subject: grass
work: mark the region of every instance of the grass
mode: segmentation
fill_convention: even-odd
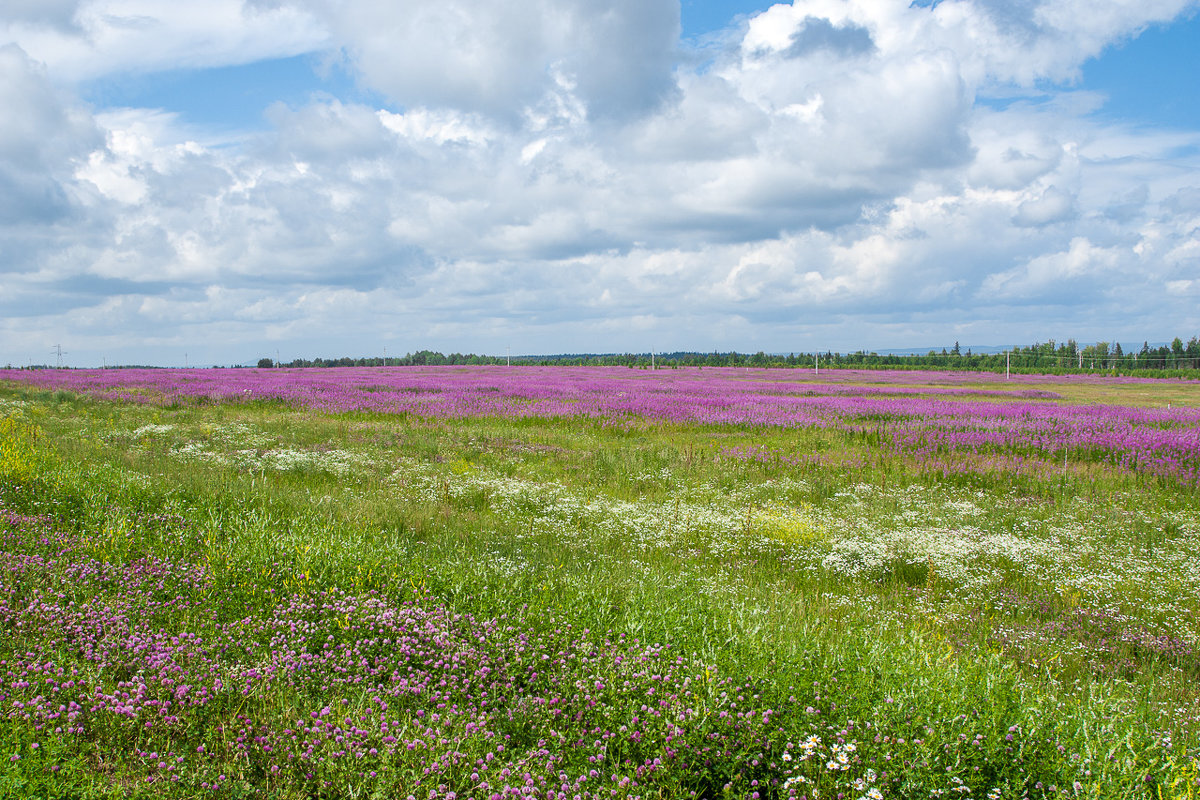
[[[272,404],[135,407],[9,385],[0,389],[0,506],[5,508],[0,649],[0,796],[456,797],[754,797],[1195,797],[1200,753],[1200,514],[1194,490],[1084,460],[1052,476],[945,472],[840,431],[568,420],[430,419],[363,414],[323,415]],[[1108,387],[1045,385],[1075,402],[1111,400]],[[1169,384],[1170,402],[1195,404],[1196,390]],[[1135,404],[1157,402],[1141,384]]]

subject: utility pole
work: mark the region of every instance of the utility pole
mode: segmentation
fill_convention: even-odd
[[[1009,351],[1005,351],[1006,359],[1006,380],[1009,380],[1010,360],[1010,356]]]
[[[650,354],[651,356],[651,371],[655,370],[655,355],[653,351],[652,350]]]
[[[819,377],[819,351],[814,354],[814,363],[815,375]]]
[[[511,366],[511,350],[510,346],[506,346],[506,366]]]

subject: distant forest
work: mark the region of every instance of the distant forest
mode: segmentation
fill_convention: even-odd
[[[1200,377],[1200,338],[1194,336],[1186,343],[1177,336],[1170,345],[1152,347],[1145,342],[1139,351],[1124,351],[1119,343],[1100,342],[1081,347],[1073,338],[1062,344],[1053,341],[1014,348],[1006,353],[973,353],[958,346],[917,355],[883,354],[868,351],[783,354],[679,351],[670,353],[574,354],[523,356],[495,356],[436,352],[424,349],[401,357],[335,358],[299,359],[278,363],[268,358],[259,359],[258,368],[272,368],[473,365],[618,366],[634,368],[729,367],[912,369],[963,370],[1058,374],[1100,372],[1154,376]]]
[[[665,353],[591,353],[500,356],[437,352],[424,349],[401,356],[295,359],[287,362],[260,357],[257,368],[387,367],[468,365],[613,366],[635,368],[726,367],[837,369],[953,370],[1051,374],[1102,373],[1117,375],[1200,378],[1200,337],[1193,336],[1186,343],[1178,336],[1168,345],[1152,347],[1145,341],[1140,349],[1125,351],[1119,343],[1099,342],[1081,347],[1074,339],[1014,347],[1006,352],[975,353],[959,346],[920,354],[879,353],[871,351],[773,354],[757,353],[680,351]],[[134,368],[155,369],[154,365],[106,365],[106,369]],[[46,364],[25,366],[19,369],[50,369],[55,367]]]

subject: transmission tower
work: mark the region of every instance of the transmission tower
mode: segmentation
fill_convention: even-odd
[[[67,354],[65,350],[63,352],[61,344],[55,344],[53,352],[57,358],[57,368],[62,369],[62,357]]]

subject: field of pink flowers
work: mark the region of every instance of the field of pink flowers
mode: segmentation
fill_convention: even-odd
[[[305,794],[335,796],[351,784],[361,791],[402,790],[442,797],[453,784],[484,797],[566,797],[609,798],[612,788],[637,795],[660,783],[656,773],[691,769],[696,762],[730,775],[749,767],[747,755],[788,746],[773,739],[773,709],[738,695],[744,688],[712,667],[621,635],[600,641],[567,625],[533,632],[519,614],[481,621],[458,613],[419,593],[405,601],[329,590],[283,600],[264,617],[254,608],[229,608],[205,566],[147,555],[118,564],[96,559],[80,536],[56,529],[52,520],[0,511],[0,627],[21,652],[0,663],[0,705],[25,741],[8,763],[32,760],[57,773],[64,753],[78,752],[97,740],[136,743],[126,757],[146,785],[177,783],[218,796],[252,785],[265,795],[278,786],[300,787]],[[775,785],[802,771],[799,764],[760,773]],[[558,727],[585,738],[567,743],[535,736]],[[823,769],[824,759],[810,774],[823,786],[842,772]],[[639,714],[624,716],[629,695],[649,698]],[[172,630],[180,619],[202,619],[203,632]]]
[[[428,367],[414,368],[0,371],[0,378],[121,401],[167,405],[190,402],[275,402],[328,413],[360,412],[442,418],[491,416],[507,418],[592,418],[620,425],[642,420],[668,423],[776,428],[816,428],[855,433],[871,444],[945,471],[1007,471],[1047,473],[1066,462],[1096,462],[1194,487],[1200,484],[1200,408],[1067,403],[1052,388],[1055,384],[1125,386],[1154,383],[1153,379],[1094,376],[1014,376],[1011,381],[992,373],[825,371],[726,369],[630,370],[625,368],[499,367]]]
[[[86,787],[97,797],[96,776],[115,771],[121,780],[107,796],[238,798],[379,796],[433,800],[531,798],[550,800],[673,797],[804,798],[849,797],[866,800],[990,791],[987,797],[1079,797],[1067,786],[1050,785],[1052,775],[1131,768],[1125,753],[1111,764],[1082,758],[1052,724],[1011,705],[1017,691],[1012,673],[977,685],[983,695],[948,699],[940,709],[895,700],[880,685],[863,693],[856,671],[880,669],[877,658],[847,676],[844,666],[791,687],[727,674],[695,654],[614,631],[593,631],[524,606],[488,619],[460,612],[419,588],[400,598],[371,590],[357,595],[334,587],[241,604],[204,563],[135,551],[122,561],[98,556],[95,541],[63,529],[55,519],[0,510],[0,626],[6,637],[0,668],[0,706],[7,761],[0,764],[0,789],[16,787],[16,796],[70,796]],[[140,520],[141,528],[189,536],[186,521],[162,515]],[[1137,739],[1137,749],[1159,746]]]

